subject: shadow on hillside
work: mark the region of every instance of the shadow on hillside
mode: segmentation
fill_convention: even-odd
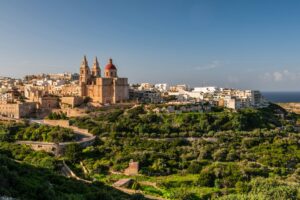
[[[84,199],[91,200],[95,199],[108,200],[116,200],[114,199],[124,200],[137,199],[136,197],[126,194],[100,182],[89,184],[73,179],[66,178],[55,173],[48,169],[40,168],[25,164],[16,162],[1,154],[0,155],[0,196],[14,197],[20,199],[41,199],[45,200],[66,199]]]

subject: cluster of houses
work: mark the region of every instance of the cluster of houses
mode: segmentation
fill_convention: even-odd
[[[186,85],[178,85],[170,86],[165,83],[154,84],[146,83],[127,85],[127,78],[119,78],[117,75],[117,70],[111,59],[105,68],[104,77],[101,77],[99,64],[96,58],[91,73],[89,69],[86,57],[85,56],[80,68],[80,74],[73,74],[69,73],[55,74],[27,75],[23,80],[4,77],[0,77],[0,115],[15,118],[30,117],[34,113],[48,113],[55,109],[67,108],[72,109],[79,106],[89,98],[99,106],[125,102],[161,104],[168,105],[164,107],[158,107],[153,112],[188,112],[192,111],[203,112],[208,111],[214,106],[226,107],[235,110],[250,107],[259,108],[268,106],[268,101],[261,95],[260,91],[254,90],[243,90],[230,88],[208,87],[197,87],[191,88]]]
[[[211,106],[217,106],[229,108],[234,110],[238,110],[244,108],[250,107],[259,108],[268,106],[269,102],[263,97],[260,91],[254,90],[243,90],[230,88],[208,87],[200,87],[190,88],[186,85],[182,85],[168,86],[168,84],[157,84],[141,83],[143,84],[133,85],[132,84],[129,92],[131,99],[135,100],[142,103],[160,103],[167,102],[177,104],[189,104],[193,103],[196,104],[200,102],[207,103]]]
[[[62,107],[66,107],[73,108],[80,105],[84,102],[88,102],[94,106],[102,106],[106,105],[126,102],[129,98],[128,93],[128,79],[119,77],[117,71],[118,71],[116,66],[110,58],[103,70],[104,73],[101,73],[100,63],[96,57],[91,68],[88,63],[86,56],[84,56],[79,69],[79,74],[64,73],[60,74],[51,74],[29,75],[22,80],[18,79],[4,78],[6,77],[0,78],[0,115],[2,116],[14,118],[31,117],[33,113],[45,116],[54,109],[58,109]]]
[[[152,111],[152,112],[159,113],[176,113],[193,112],[198,112],[202,113],[211,111],[212,107],[212,105],[208,104],[196,103],[184,104],[180,105],[176,105],[168,103],[165,105],[164,103],[164,106],[154,108]]]
[[[38,111],[42,113],[47,113],[53,109],[59,108],[61,104],[62,105],[67,105],[71,107],[74,107],[82,102],[84,100],[81,98],[77,98],[79,93],[78,84],[78,79],[77,74],[64,73],[62,74],[50,74],[32,75],[26,76],[23,80],[19,79],[8,78],[4,77],[0,78],[0,115],[6,117],[15,118],[30,117]],[[65,88],[68,88],[71,87],[71,89],[69,89],[74,95],[67,94],[66,92],[58,92],[61,91],[66,91]]]

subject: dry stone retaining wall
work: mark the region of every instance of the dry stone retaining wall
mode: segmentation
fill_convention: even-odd
[[[33,150],[41,150],[58,155],[56,156],[62,155],[66,147],[67,146],[73,143],[76,143],[83,147],[85,147],[89,146],[93,144],[96,138],[96,136],[95,136],[90,133],[89,133],[87,129],[81,129],[77,127],[69,125],[69,121],[67,120],[44,120],[43,123],[47,125],[54,126],[58,126],[72,129],[75,133],[80,134],[86,136],[81,139],[81,140],[73,142],[67,142],[55,143],[49,142],[29,141],[17,141],[16,143],[30,146]]]

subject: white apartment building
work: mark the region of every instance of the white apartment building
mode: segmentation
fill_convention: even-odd
[[[154,86],[158,91],[163,92],[167,92],[169,89],[169,87],[167,83],[157,83],[159,84],[155,84]]]
[[[242,108],[242,104],[241,100],[230,96],[226,96],[224,99],[224,107],[229,108],[235,110],[241,109]]]
[[[211,94],[216,92],[219,91],[219,88],[214,86],[208,86],[206,87],[195,87],[193,90],[193,92],[207,93],[211,93]]]
[[[141,83],[139,87],[138,86],[138,90],[142,91],[143,90],[153,90],[154,89],[154,85],[150,83]]]

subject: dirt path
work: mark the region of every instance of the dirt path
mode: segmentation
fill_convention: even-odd
[[[119,190],[128,194],[141,194],[145,196],[147,198],[153,200],[167,200],[163,198],[162,197],[158,197],[150,195],[145,194],[141,191],[139,190],[135,190],[124,188],[118,187],[114,187],[114,188]]]
[[[131,195],[139,193],[140,194],[141,194],[147,198],[151,200],[166,200],[166,199],[159,197],[154,196],[145,194],[141,191],[138,190],[138,191],[130,189],[124,188],[113,186],[112,187],[123,192]],[[87,183],[91,184],[92,182],[93,181],[86,180],[79,177],[70,169],[64,161],[63,160],[63,165],[64,165],[62,169],[62,173],[64,176],[71,177],[84,182]]]

